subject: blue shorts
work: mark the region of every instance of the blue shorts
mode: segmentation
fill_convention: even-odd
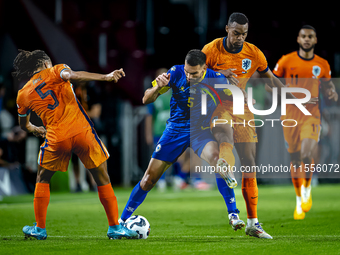
[[[172,163],[176,162],[179,156],[190,146],[199,157],[200,157],[205,146],[209,142],[215,140],[209,129],[203,130],[198,129],[190,131],[190,126],[180,126],[173,123],[168,123],[165,130],[164,130],[163,134],[159,140],[153,153],[152,158]]]

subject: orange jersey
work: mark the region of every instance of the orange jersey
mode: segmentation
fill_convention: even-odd
[[[292,87],[298,87],[308,89],[311,93],[311,97],[319,97],[319,88],[320,80],[324,79],[326,81],[331,78],[331,73],[329,64],[326,60],[314,54],[314,57],[311,59],[305,59],[301,57],[297,51],[282,56],[276,65],[273,72],[277,77],[285,78],[285,82],[287,86]],[[303,113],[294,105],[287,105],[287,115],[283,118],[295,118],[302,117]],[[308,104],[305,108],[315,117],[320,118],[320,113],[318,105]],[[305,94],[293,93],[297,97],[305,97]]]
[[[75,96],[72,84],[68,81],[63,80],[62,75],[63,71],[70,68],[66,65],[60,64],[51,68],[45,69],[33,75],[33,76],[18,93],[17,99],[18,113],[21,117],[27,116],[33,110],[42,120],[47,132],[46,137],[47,140],[52,143],[61,141],[74,136],[88,129],[91,129],[93,125],[91,121]]]
[[[248,79],[253,75],[255,71],[264,72],[268,72],[268,64],[266,59],[263,53],[254,45],[245,41],[242,47],[238,52],[228,52],[226,47],[226,43],[227,37],[225,37],[216,39],[209,43],[205,45],[202,51],[206,54],[207,58],[206,63],[210,69],[212,69],[215,71],[223,69],[223,70],[231,68],[237,69],[234,72],[239,80],[238,87],[245,89]]]

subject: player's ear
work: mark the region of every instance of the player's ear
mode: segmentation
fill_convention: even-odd
[[[204,64],[203,68],[205,71],[208,67],[206,64]]]
[[[225,27],[226,32],[229,33],[229,28],[227,24]]]

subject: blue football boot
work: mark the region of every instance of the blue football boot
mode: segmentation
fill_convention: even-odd
[[[23,233],[24,233],[26,238],[29,237],[33,237],[37,239],[38,240],[45,240],[47,237],[47,233],[45,228],[40,228],[36,226],[36,224],[35,222],[33,226],[24,226],[23,229]]]
[[[136,231],[127,229],[126,227],[121,224],[113,226],[109,226],[108,232],[107,233],[107,237],[108,235],[109,239],[120,239],[124,238],[131,239],[138,239],[138,235]]]

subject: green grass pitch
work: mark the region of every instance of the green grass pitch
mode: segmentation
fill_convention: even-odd
[[[313,205],[311,211],[306,214],[306,218],[302,221],[293,221],[293,213],[295,206],[295,195],[293,186],[259,186],[258,220],[263,223],[263,228],[273,236],[274,240],[264,240],[246,236],[244,230],[234,232],[228,224],[226,208],[223,199],[217,190],[205,191],[192,190],[180,192],[168,191],[164,193],[159,193],[155,190],[151,191],[144,202],[137,210],[135,214],[143,215],[148,219],[151,225],[151,232],[149,238],[145,240],[109,240],[106,235],[107,227],[107,221],[105,213],[96,193],[73,194],[65,193],[52,193],[47,215],[47,230],[48,238],[44,241],[25,239],[21,229],[25,225],[31,225],[34,221],[33,202],[33,196],[29,195],[13,197],[5,197],[0,204],[0,254],[156,254],[333,254],[340,254],[340,220],[339,185],[321,185],[312,189]],[[115,192],[118,200],[120,214],[125,205],[131,190],[116,188]],[[246,220],[245,204],[239,186],[235,191],[241,219]]]

